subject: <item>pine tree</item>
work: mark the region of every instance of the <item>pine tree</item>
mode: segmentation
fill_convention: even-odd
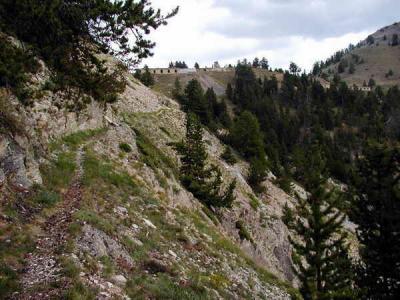
[[[148,66],[145,66],[144,71],[144,72],[140,74],[140,80],[145,86],[149,87],[153,85],[155,83],[153,75],[150,72]]]
[[[185,89],[185,107],[186,111],[195,113],[199,117],[201,121],[204,125],[208,125],[211,119],[210,112],[210,108],[209,104],[205,98],[203,89],[200,84],[196,79],[192,79],[187,85]]]
[[[200,69],[200,65],[196,62],[194,66],[196,70],[197,69]]]
[[[172,92],[172,94],[173,98],[177,100],[183,104],[182,101],[183,101],[182,88],[179,78],[177,77],[175,80],[174,84],[174,88]]]
[[[355,71],[355,67],[354,63],[351,62],[349,66],[349,71],[348,69],[349,74],[354,74]]]
[[[400,230],[400,149],[396,147],[373,145],[366,150],[363,158],[358,162],[358,172],[359,176],[356,185],[358,189],[358,197],[354,207],[355,220],[358,226],[357,232],[359,240],[362,245],[360,249],[361,262],[357,284],[365,293],[364,298],[388,300],[400,299],[400,240],[399,236]]]
[[[49,68],[56,73],[57,84],[63,87],[67,85],[77,88],[99,101],[110,102],[116,100],[116,94],[122,92],[125,87],[125,82],[120,70],[133,67],[143,59],[151,55],[155,44],[146,38],[147,33],[161,26],[167,24],[167,20],[178,12],[178,7],[164,17],[160,11],[153,8],[148,0],[138,1],[128,0],[124,1],[98,0],[75,1],[71,0],[56,1],[4,0],[0,2],[0,30],[9,35],[17,38],[22,42],[31,46],[33,54],[44,60]],[[105,62],[97,56],[102,53],[107,53],[116,57],[123,62],[116,71],[109,72],[105,66]]]
[[[209,167],[206,166],[207,154],[203,139],[202,127],[197,116],[189,112],[187,119],[186,128],[186,140],[174,146],[181,157],[181,182],[193,195],[206,205],[210,207],[230,207],[235,199],[234,192],[236,185],[236,180],[232,181],[225,190],[222,191],[222,176],[221,172],[216,166],[212,165]]]
[[[348,247],[345,241],[346,235],[342,229],[342,225],[344,216],[340,209],[343,200],[340,194],[335,191],[326,191],[322,183],[319,187],[315,188],[310,197],[306,200],[298,199],[298,203],[294,212],[286,206],[283,219],[294,234],[290,236],[290,241],[293,247],[293,261],[295,266],[295,270],[301,282],[301,286],[300,290],[305,300],[342,299],[356,299],[354,291],[352,289],[352,279],[351,261],[348,256]]]
[[[221,156],[221,158],[225,160],[228,164],[233,165],[237,162],[237,160],[234,155],[231,148],[228,146],[226,146],[224,151]]]
[[[268,70],[269,68],[269,64],[268,60],[264,57],[263,57],[260,62],[260,65],[262,69],[264,69]]]
[[[259,68],[260,66],[260,61],[257,57],[253,60],[252,67],[255,68]]]
[[[226,96],[228,100],[232,101],[233,99],[233,89],[231,83],[228,83],[226,91]]]
[[[245,110],[235,121],[230,135],[231,142],[236,149],[238,149],[239,153],[248,159],[255,157],[259,158],[265,156],[265,154],[262,135],[257,118],[251,113]]]

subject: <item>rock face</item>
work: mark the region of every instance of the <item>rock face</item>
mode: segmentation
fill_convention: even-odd
[[[191,285],[190,268],[198,269],[207,275],[207,284],[215,287],[208,291],[211,298],[241,299],[243,290],[248,291],[254,299],[290,299],[289,294],[282,288],[265,282],[256,267],[263,267],[281,279],[296,284],[291,262],[291,249],[288,239],[288,230],[281,220],[282,210],[285,204],[292,206],[295,200],[270,182],[265,181],[266,193],[256,196],[246,182],[247,164],[243,161],[231,167],[219,158],[225,147],[214,135],[205,132],[210,160],[220,168],[225,182],[236,179],[238,183],[235,193],[237,201],[232,209],[219,211],[220,220],[212,222],[206,215],[198,201],[180,185],[177,174],[178,162],[176,152],[167,144],[181,140],[184,135],[185,116],[176,102],[151,90],[137,82],[131,75],[127,75],[128,86],[116,104],[103,106],[93,101],[83,111],[71,112],[64,108],[69,100],[65,95],[47,92],[30,107],[19,106],[11,95],[6,100],[15,104],[13,113],[17,112],[24,120],[18,133],[4,128],[0,132],[0,193],[6,190],[28,190],[35,184],[43,184],[39,165],[48,161],[54,154],[49,147],[50,142],[72,133],[92,129],[106,128],[104,132],[92,140],[84,157],[90,154],[104,161],[104,167],[96,175],[118,187],[116,191],[99,185],[97,189],[86,191],[87,203],[101,216],[97,222],[77,219],[82,226],[79,234],[74,241],[74,253],[77,264],[83,266],[88,263],[88,256],[97,266],[105,256],[122,272],[108,278],[99,271],[92,274],[87,270],[81,276],[88,285],[98,287],[104,295],[124,296],[123,288],[128,284],[132,269],[148,270],[135,258],[145,249],[148,256],[154,261],[161,261],[166,267],[154,274],[164,273],[170,276],[181,276],[181,286]],[[137,135],[139,131],[152,143],[150,150],[139,143]],[[241,236],[237,221],[242,221],[252,240]],[[112,233],[99,226],[104,218],[116,230]],[[132,151],[123,154],[119,146],[122,142],[128,144]],[[121,185],[127,184],[126,175],[135,185],[129,184],[130,192],[125,193]],[[226,288],[223,296],[219,288],[231,285],[233,289]],[[245,256],[250,257],[254,265],[248,265]],[[154,153],[158,156],[156,160],[146,157]],[[100,196],[95,193],[100,190],[105,193]],[[178,271],[173,270],[175,264],[179,266]],[[137,195],[133,194],[135,190],[142,190]],[[168,241],[173,237],[178,239],[174,242]],[[164,232],[167,228],[175,233]],[[238,248],[232,253],[227,250]]]
[[[130,268],[133,267],[133,262],[131,257],[121,245],[113,239],[103,232],[89,225],[85,225],[82,229],[82,233],[80,237],[77,241],[77,246],[79,251],[88,253],[92,256],[98,258],[105,257],[109,257],[114,260],[119,261],[123,260]]]

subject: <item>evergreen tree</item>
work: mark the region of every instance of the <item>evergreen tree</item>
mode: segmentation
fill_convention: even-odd
[[[233,99],[233,89],[231,83],[228,83],[226,91],[226,96],[228,100],[232,101]]]
[[[178,77],[176,77],[174,84],[174,89],[172,90],[172,94],[173,98],[177,100],[178,100],[181,104],[183,100],[182,89],[181,83]]]
[[[153,75],[150,72],[148,66],[145,66],[144,71],[144,73],[140,74],[139,80],[146,86],[149,87],[155,84]]]
[[[298,75],[301,71],[301,67],[300,69],[297,64],[293,62],[291,62],[289,67],[290,73],[294,75]]]
[[[261,88],[255,75],[251,67],[248,64],[242,63],[236,67],[235,78],[235,87],[233,97],[233,102],[240,106],[240,108],[244,110],[249,109],[258,102],[260,101],[261,95]]]
[[[237,160],[234,155],[231,148],[228,146],[226,146],[224,151],[221,156],[221,158],[227,162],[228,164],[233,165],[237,162]]]
[[[167,23],[168,19],[176,14],[178,9],[174,10],[166,16],[162,16],[160,10],[155,10],[150,4],[148,0],[137,2],[132,0],[122,1],[100,0],[74,1],[70,0],[58,1],[5,0],[0,2],[0,30],[17,38],[22,42],[31,46],[33,54],[38,56],[46,62],[47,66],[58,74],[54,78],[61,87],[68,85],[78,88],[99,101],[110,102],[115,100],[116,94],[124,90],[125,82],[121,74],[121,69],[132,67],[145,58],[151,55],[155,44],[144,37],[151,31]],[[105,66],[105,62],[97,57],[98,53],[108,53],[117,57],[126,65],[110,73]]]
[[[335,191],[326,191],[321,181],[321,185],[314,190],[309,198],[305,200],[298,198],[298,205],[293,213],[287,206],[283,219],[295,236],[290,236],[290,241],[294,249],[293,256],[293,261],[295,265],[295,270],[301,282],[301,286],[300,290],[305,300],[311,300],[356,299],[356,295],[352,288],[352,276],[351,261],[348,256],[348,247],[345,242],[346,236],[342,229],[342,225],[344,216],[340,209],[343,198]]]
[[[200,69],[200,65],[196,62],[194,66],[196,70],[197,68],[197,70]]]
[[[195,113],[200,119],[202,123],[206,125],[209,124],[211,116],[210,115],[210,108],[209,104],[205,98],[203,89],[200,83],[195,79],[191,79],[193,80],[189,81],[185,89],[185,98],[184,103],[186,111]]]
[[[349,66],[349,71],[348,69],[349,74],[354,74],[355,71],[355,67],[354,63],[351,62]]]
[[[260,66],[260,60],[256,57],[253,61],[252,65],[254,69],[255,68],[259,68]]]
[[[231,207],[234,200],[234,190],[236,186],[236,181],[231,182],[226,189],[222,192],[222,176],[221,172],[216,166],[212,165],[207,168],[206,163],[208,157],[204,143],[201,124],[197,116],[193,114],[188,114],[186,126],[186,140],[176,145],[177,150],[181,156],[181,180],[183,185],[197,198],[206,205],[210,207]]]
[[[268,60],[264,57],[263,57],[260,62],[260,65],[262,69],[264,69],[268,70],[269,68],[269,64]]]
[[[356,185],[358,193],[354,208],[354,217],[358,226],[357,231],[358,237],[361,244],[360,253],[362,261],[357,282],[359,287],[364,291],[364,299],[392,300],[400,298],[400,241],[399,237],[400,227],[400,149],[396,147],[374,145],[366,149],[364,156],[358,163],[358,172],[359,176]]]
[[[261,133],[258,121],[256,117],[252,113],[245,111],[234,121],[233,127],[231,131],[230,139],[235,148],[238,149],[239,153],[248,159],[255,157],[261,157],[265,156],[262,133]]]
[[[232,144],[238,151],[241,154],[250,161],[250,172],[248,180],[255,190],[259,190],[260,188],[259,184],[266,178],[267,165],[266,156],[264,148],[263,139],[257,119],[254,115],[247,111],[244,111],[237,119],[234,123],[231,131],[230,138]]]
[[[391,45],[394,46],[398,46],[399,44],[398,34],[393,34],[392,38],[392,42]]]

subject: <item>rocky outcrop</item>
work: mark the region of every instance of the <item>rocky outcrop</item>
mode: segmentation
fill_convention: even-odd
[[[104,134],[91,141],[91,149],[97,156],[114,163],[116,169],[131,176],[140,187],[149,190],[165,202],[162,208],[165,213],[166,223],[173,222],[175,226],[183,226],[174,220],[175,209],[179,208],[186,209],[190,212],[198,210],[208,223],[213,224],[201,210],[201,206],[193,196],[180,186],[179,179],[166,173],[174,174],[172,170],[157,170],[141,161],[142,154],[137,145],[137,136],[133,128],[140,129],[163,154],[176,164],[178,160],[176,154],[167,143],[179,141],[184,135],[185,114],[181,110],[176,102],[151,90],[137,82],[131,75],[127,75],[127,88],[115,104],[105,106],[93,101],[80,111],[68,109],[70,100],[66,94],[45,92],[34,102],[32,107],[22,107],[10,96],[6,99],[15,105],[16,110],[23,120],[20,125],[22,132],[6,130],[0,131],[0,188],[6,184],[27,190],[33,185],[42,183],[39,165],[49,159],[48,147],[50,142],[70,133],[91,129],[107,128]],[[234,242],[259,266],[263,267],[280,278],[290,282],[296,282],[291,265],[291,249],[288,239],[288,230],[281,220],[282,210],[285,204],[292,206],[295,200],[278,188],[269,180],[265,182],[266,193],[256,196],[246,182],[247,164],[243,161],[231,167],[219,158],[225,147],[217,138],[210,133],[206,133],[210,161],[220,167],[226,183],[236,178],[238,184],[235,193],[237,201],[232,209],[219,211],[220,219],[213,228]],[[236,261],[236,257],[228,257],[223,260],[223,266],[218,266],[221,260],[204,254],[200,249],[213,240],[210,236],[198,233],[196,238],[188,234],[184,237],[186,249],[197,253],[189,255],[176,245],[171,245],[166,258],[178,261],[184,258],[191,264],[200,264],[191,256],[199,255],[198,260],[210,261],[217,271],[223,271],[231,282],[235,284],[230,298],[238,300],[242,286],[269,299],[288,299],[289,295],[273,285],[264,284],[254,270],[236,265],[229,266],[229,260]],[[129,252],[122,244],[120,239],[88,224],[84,224],[79,235],[75,241],[76,247],[77,262],[82,263],[86,254],[98,261],[103,257],[108,257],[129,269],[137,267]],[[126,283],[125,274],[116,275],[110,280],[103,278],[100,273],[92,274],[85,273],[81,276],[89,284],[98,288],[107,295],[123,295],[121,289]],[[153,210],[154,206],[148,205],[133,213],[148,232],[163,230],[143,215],[149,210]],[[119,205],[110,210],[111,216],[129,223],[132,213],[128,206]],[[132,227],[121,229],[121,235],[129,237],[132,243],[139,247],[145,242],[138,237],[137,229]],[[121,155],[120,143],[128,144],[132,151]],[[238,227],[238,220],[242,223],[250,238],[242,236]],[[126,201],[133,204],[138,200],[132,194]],[[45,75],[34,84],[42,85]],[[181,231],[193,230],[191,226]]]

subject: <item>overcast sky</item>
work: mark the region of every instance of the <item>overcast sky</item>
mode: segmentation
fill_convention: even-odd
[[[185,60],[191,68],[195,62],[199,62],[201,66],[210,66],[213,61],[219,61],[222,65],[230,63],[234,64],[239,59],[245,58],[252,59],[256,56],[261,57],[265,55],[273,68],[287,68],[291,60],[309,70],[315,61],[327,58],[335,51],[347,47],[349,43],[356,43],[382,27],[400,20],[400,0],[152,0],[153,6],[160,8],[166,12],[175,6],[180,5],[180,11],[178,15],[169,21],[168,25],[157,30],[150,35],[151,39],[157,43],[154,57],[147,59],[143,62],[151,67],[166,67],[169,61]]]

